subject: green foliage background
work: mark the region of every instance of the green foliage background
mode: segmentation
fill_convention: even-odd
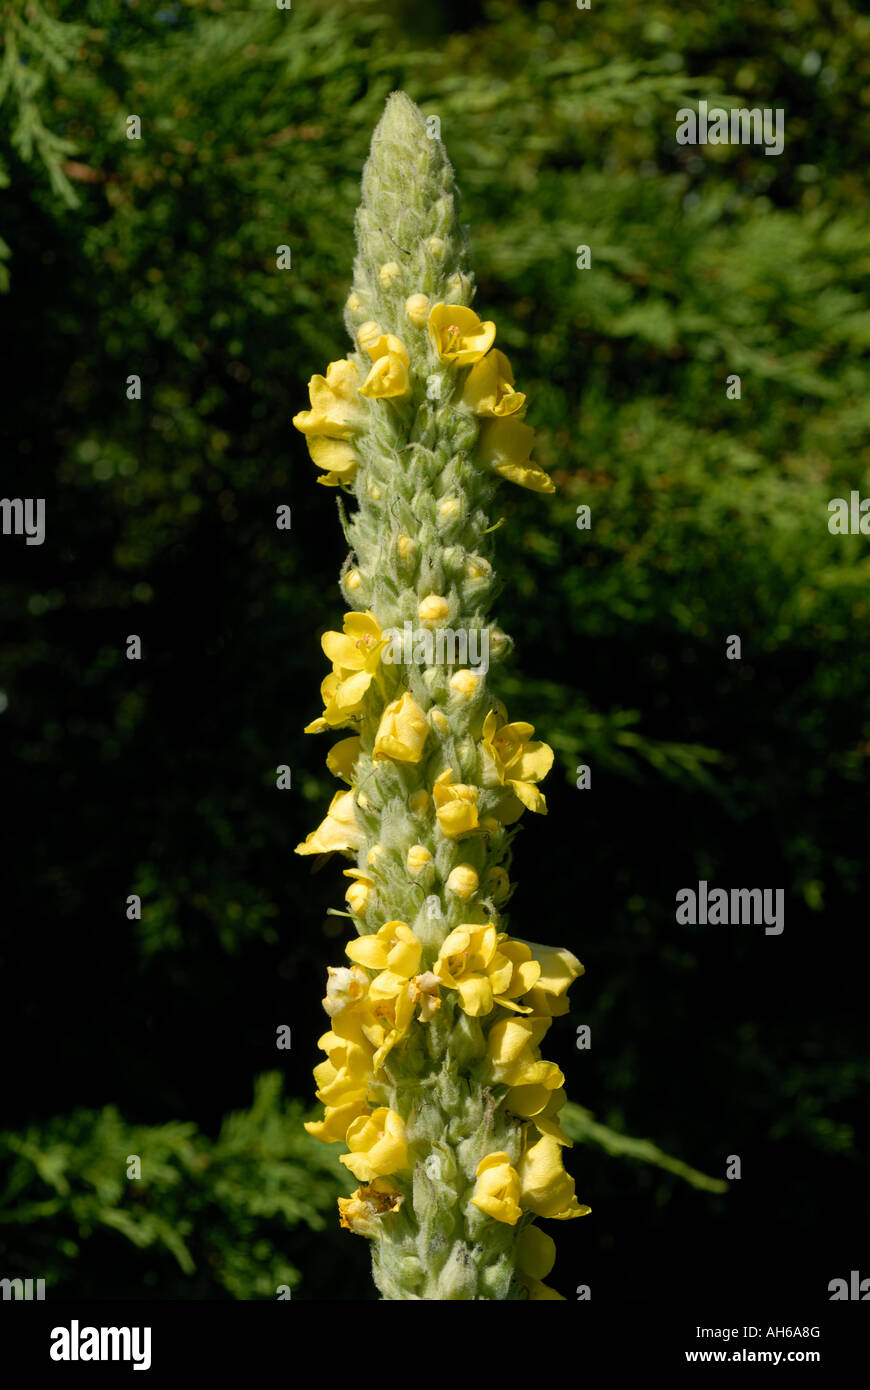
[[[518,845],[512,927],[519,935],[570,943],[589,970],[553,1043],[573,1097],[611,1128],[600,1133],[576,1111],[578,1189],[594,1216],[565,1234],[555,1280],[638,1298],[688,1265],[708,1283],[777,1278],[805,1292],[849,1267],[870,1059],[863,1025],[869,573],[867,538],[828,534],[829,498],[870,491],[866,183],[870,24],[849,1],[678,3],[418,5],[317,0],[281,12],[265,3],[37,0],[0,5],[5,41],[0,67],[0,225],[6,335],[3,494],[47,498],[46,545],[3,539],[3,770],[15,870],[3,946],[5,1056],[16,1058],[0,1142],[0,1273],[48,1278],[52,1295],[269,1298],[285,1282],[297,1297],[369,1297],[365,1243],[335,1230],[334,1197],[349,1186],[332,1150],[304,1136],[324,970],[341,956],[341,881],[334,865],[315,878],[291,854],[331,794],[321,746],[300,733],[318,707],[319,631],[336,623],[343,543],[334,506],[288,421],[306,402],[305,381],[346,350],[341,311],[349,281],[360,169],[387,93],[403,86],[440,124],[464,197],[481,309],[496,320],[559,491],[553,500],[503,490],[501,623],[517,638],[517,658],[502,691],[515,717],[530,718],[561,755],[548,785],[549,819],[528,826]],[[702,877],[719,884],[785,887],[786,933],[677,927],[673,894]],[[675,145],[675,110],[699,100],[785,108],[786,150]],[[742,1155],[746,1177],[725,1196],[690,1189],[671,1171],[616,1155],[611,1131],[644,1134],[707,1173],[723,1176],[726,1154]],[[277,764],[293,766],[293,795],[274,790]],[[293,1052],[275,1053],[277,1024],[292,1026]],[[143,1181],[124,1180],[127,1154],[143,1156]],[[592,1052],[572,1047],[578,1023],[592,1025]],[[745,1271],[747,1241],[766,1250],[758,1272]],[[574,790],[577,764],[592,766],[593,791]],[[141,665],[123,656],[131,632],[143,636]],[[275,508],[292,505],[293,532],[275,530]],[[743,661],[724,660],[729,633],[742,635]],[[127,922],[124,902],[141,893],[143,921]],[[142,375],[143,402],[125,399],[129,374]],[[727,374],[742,375],[742,400],[725,399]],[[128,114],[142,116],[143,139],[124,138]],[[276,247],[292,246],[292,271],[275,269]],[[576,247],[592,247],[592,270],[577,270]],[[592,506],[592,531],[574,525],[581,503]]]

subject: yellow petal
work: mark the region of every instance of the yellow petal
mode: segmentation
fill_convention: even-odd
[[[327,767],[335,776],[339,776],[349,781],[354,767],[360,755],[361,741],[360,736],[352,736],[341,740],[333,746],[327,756],[326,763]]]
[[[310,435],[306,439],[310,455],[317,467],[333,473],[342,479],[352,477],[357,470],[359,461],[351,444],[343,440],[334,439],[321,435]]]

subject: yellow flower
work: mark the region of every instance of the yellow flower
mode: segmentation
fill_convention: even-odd
[[[386,922],[374,935],[362,936],[348,943],[346,953],[353,962],[372,970],[386,971],[405,980],[414,975],[419,967],[422,950],[422,945],[406,923],[398,921]]]
[[[355,1020],[349,1019],[342,1008],[338,1006],[337,1015],[345,1025],[340,1036],[333,1028],[320,1039],[318,1045],[327,1052],[327,1060],[313,1069],[318,1089],[316,1095],[325,1105],[324,1120],[306,1123],[305,1128],[313,1136],[327,1142],[343,1142],[351,1122],[368,1113],[367,1090],[373,1074],[372,1060],[373,1049]],[[356,1006],[355,1002],[350,1008],[351,1013]],[[336,974],[353,972],[330,972]]]
[[[391,1050],[407,1036],[413,1017],[415,998],[412,981],[392,970],[382,970],[372,983],[369,996],[374,1024],[365,1028],[366,1036],[376,1048],[372,1061],[373,1071],[377,1072],[383,1065]]]
[[[363,710],[365,697],[381,660],[381,655],[389,640],[383,636],[379,623],[371,612],[349,612],[343,618],[343,632],[329,631],[321,638],[322,649],[333,664],[333,670],[321,684],[321,693],[324,703],[324,714],[306,727],[306,732],[316,732],[348,723]]]
[[[370,983],[368,975],[362,970],[356,967],[328,967],[327,972],[328,976],[326,996],[322,1002],[325,1012],[333,1019],[348,1011],[357,1010],[366,997]],[[348,874],[358,874],[358,870],[347,870]],[[337,1026],[333,1022],[333,1031]]]
[[[372,1000],[370,996],[370,980],[366,971],[355,965],[351,967],[328,968],[329,980],[323,1006],[330,1017],[332,1033],[343,1039],[379,1049],[386,1035],[387,1028],[393,1028],[395,1021],[395,1008],[390,1001]],[[371,1071],[376,1072],[375,1054],[372,1058]]]
[[[509,1089],[504,1098],[504,1105],[510,1112],[524,1118],[548,1118],[545,1113],[554,1095],[562,1090],[565,1077],[553,1063],[538,1064],[552,1069],[543,1082],[522,1084]]]
[[[448,769],[436,778],[432,793],[436,808],[436,815],[440,828],[445,835],[455,838],[476,829],[478,825],[478,813],[477,809],[478,789],[471,785],[459,783],[452,785],[452,771]]]
[[[519,416],[525,408],[526,396],[514,389],[514,378],[508,358],[499,349],[494,349],[472,367],[465,384],[461,401],[478,415],[496,417]]]
[[[411,979],[408,989],[408,993],[413,1009],[419,1002],[420,1010],[418,1017],[419,1021],[424,1023],[430,1021],[432,1017],[441,1007],[439,989],[441,982],[440,978],[433,972],[425,972]]]
[[[377,338],[368,337],[365,346],[374,363],[365,381],[358,389],[363,396],[378,399],[398,398],[407,395],[410,389],[409,360],[406,349],[399,338],[391,334],[383,334]]]
[[[564,1087],[559,1087],[551,1091],[544,1107],[529,1116],[523,1111],[517,1111],[509,1102],[512,1094],[510,1090],[505,1097],[505,1105],[515,1113],[522,1113],[525,1118],[531,1118],[540,1135],[549,1135],[561,1145],[567,1147],[573,1147],[573,1140],[563,1131],[556,1118],[568,1099]],[[517,1088],[518,1093],[530,1094],[531,1088],[526,1093],[526,1088]]]
[[[383,925],[376,934],[359,937],[348,944],[346,950],[348,957],[357,964],[379,972],[368,991],[367,1003],[370,1007],[372,1026],[366,1023],[364,1029],[367,1038],[377,1049],[372,1059],[372,1071],[379,1070],[392,1049],[407,1035],[413,1017],[414,1001],[408,984],[419,968],[422,951],[421,943],[405,922],[393,921]]]
[[[550,1135],[542,1135],[534,1145],[524,1151],[517,1170],[521,1185],[520,1200],[523,1208],[548,1219],[567,1220],[588,1214],[591,1208],[579,1204],[576,1197],[574,1179],[564,1170],[560,1143]]]
[[[490,1030],[487,1040],[487,1077],[495,1084],[519,1087],[543,1086],[547,1091],[554,1091],[564,1083],[564,1076],[556,1064],[539,1058],[538,1046],[549,1026],[549,1018],[527,1017],[502,1020]]]
[[[328,486],[336,486],[349,483],[353,478],[359,466],[359,461],[351,444],[346,441],[318,435],[314,436],[308,435],[306,441],[309,453],[315,465],[325,471],[326,475],[317,479],[318,483]]]
[[[350,1123],[369,1112],[364,1098],[356,1098],[334,1107],[325,1107],[324,1120],[305,1122],[304,1127],[309,1134],[327,1143],[344,1142]]]
[[[346,890],[345,897],[352,912],[357,916],[361,917],[365,915],[369,900],[375,885],[373,879],[361,869],[348,869],[343,871],[344,875],[354,880]]]
[[[487,714],[483,727],[483,745],[500,783],[511,789],[523,806],[533,811],[546,813],[546,800],[535,784],[544,778],[551,768],[554,758],[553,750],[543,741],[531,741],[535,726],[524,722],[506,723],[497,711],[492,710]]]
[[[344,615],[342,632],[327,631],[321,639],[321,647],[336,671],[367,671],[372,655],[379,655],[385,643],[380,625],[373,613],[352,611]]]
[[[326,763],[328,769],[335,775],[341,777],[350,782],[353,769],[360,754],[361,740],[359,736],[352,736],[341,740],[332,748],[327,756]]]
[[[555,1262],[556,1246],[552,1238],[534,1224],[524,1228],[517,1237],[515,1247],[517,1275],[527,1290],[530,1301],[558,1300],[565,1301],[563,1297],[542,1282],[551,1271]]]
[[[349,483],[357,471],[359,461],[349,440],[364,422],[364,410],[359,401],[359,376],[356,366],[348,360],[342,359],[329,364],[326,377],[315,375],[309,381],[308,388],[312,408],[293,417],[293,425],[304,434],[312,461],[327,474],[317,481],[330,486]]]
[[[356,824],[353,790],[336,793],[331,802],[324,820],[318,828],[307,836],[304,842],[297,846],[295,852],[302,855],[329,853],[339,851],[349,851],[360,848],[365,838],[364,831]]]
[[[539,977],[541,967],[533,958],[529,946],[525,943],[509,938],[506,933],[498,933],[498,947],[501,954],[511,962],[512,970],[510,982],[498,1002],[510,1008],[523,1012],[532,1012],[528,1006],[520,1006],[511,1002],[524,995],[534,986]]]
[[[569,1009],[567,993],[571,983],[585,973],[585,966],[566,948],[556,948],[528,942],[532,956],[541,966],[541,974],[528,998],[534,1012],[551,1017],[564,1015]]]
[[[390,758],[400,762],[417,763],[421,759],[428,731],[425,715],[407,690],[399,699],[391,702],[384,710],[378,727],[372,757],[376,759]]]
[[[380,1107],[368,1116],[362,1116],[352,1122],[348,1130],[346,1141],[351,1152],[339,1158],[360,1182],[370,1182],[376,1178],[393,1174],[410,1167],[405,1126],[400,1116],[390,1108]]]
[[[404,1199],[397,1189],[387,1179],[379,1178],[372,1183],[358,1188],[347,1198],[339,1198],[340,1227],[372,1238],[379,1234],[379,1224],[385,1216],[397,1211]]]
[[[342,359],[328,364],[326,377],[315,375],[309,380],[308,387],[312,409],[293,416],[293,425],[307,436],[318,436],[339,440],[348,440],[364,421],[364,408],[360,406],[358,395],[359,375],[356,366],[348,360]]]
[[[391,399],[404,397],[409,393],[410,385],[408,366],[397,354],[390,353],[375,361],[365,381],[359,388],[360,394],[370,399]]]
[[[534,432],[530,427],[513,417],[485,420],[478,439],[476,455],[479,461],[507,479],[536,492],[545,493],[555,493],[555,486],[549,476],[540,466],[528,458],[534,442]]]
[[[463,366],[475,363],[481,359],[490,348],[495,338],[495,325],[492,321],[482,322],[474,311],[466,306],[440,303],[433,306],[429,316],[429,330],[433,345],[441,361]]]
[[[502,1080],[497,1069],[510,1067],[523,1051],[530,1046],[536,1045],[542,1040],[547,1028],[546,1021],[533,1018],[505,1019],[495,1024],[489,1032],[487,1040],[487,1055],[494,1080]]]
[[[555,1240],[534,1224],[526,1227],[518,1234],[515,1247],[516,1269],[524,1276],[530,1276],[536,1279],[544,1279],[552,1270],[556,1256]]]
[[[488,1155],[481,1160],[476,1170],[477,1182],[472,1203],[495,1220],[514,1226],[522,1214],[519,1202],[521,1189],[518,1174],[511,1165],[509,1157],[506,1153],[499,1151]]]
[[[449,933],[442,945],[434,970],[444,985],[457,991],[461,1009],[470,1016],[479,1017],[489,1013],[496,1003],[517,1011],[525,1011],[513,1001],[534,983],[539,968],[529,959],[530,952],[497,935],[495,927],[463,924]]]
[[[327,1059],[314,1068],[313,1074],[318,1087],[316,1095],[327,1107],[345,1103],[360,1098],[365,1098],[369,1082],[372,1078],[372,1063],[373,1049],[367,1040],[342,1037],[331,1031],[318,1040],[318,1045],[327,1052]]]

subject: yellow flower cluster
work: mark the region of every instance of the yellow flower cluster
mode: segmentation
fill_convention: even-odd
[[[571,1143],[556,1120],[565,1099],[563,1074],[556,1065],[541,1058],[539,1045],[553,1017],[567,1010],[567,990],[584,969],[570,951],[510,939],[492,926],[461,925],[443,941],[434,970],[420,972],[424,947],[405,922],[393,921],[347,944],[350,967],[331,969],[324,1006],[332,1027],[318,1042],[327,1059],[315,1069],[318,1099],[325,1105],[324,1120],[306,1124],[308,1132],[328,1142],[346,1142],[349,1152],[339,1159],[364,1186],[339,1203],[343,1226],[363,1234],[373,1234],[379,1217],[399,1209],[403,1194],[388,1179],[413,1167],[405,1125],[396,1110],[371,1104],[369,1091],[384,1081],[381,1071],[393,1048],[407,1036],[415,1020],[425,1026],[441,1007],[441,990],[455,991],[460,1008],[472,1018],[485,1017],[501,1006],[519,1016],[500,1018],[488,1030],[484,1081],[498,1093],[504,1108],[523,1122],[523,1149],[515,1166],[504,1151],[488,1153],[477,1165],[471,1203],[495,1220],[514,1226],[524,1214],[563,1221],[586,1214],[590,1209],[577,1203],[573,1180],[562,1165],[561,1148]],[[537,1290],[529,1296],[558,1297],[554,1292]]]
[[[458,368],[470,367],[462,389],[461,403],[482,421],[475,456],[478,462],[508,480],[534,491],[552,494],[555,485],[543,469],[530,459],[535,432],[521,420],[526,408],[526,395],[516,390],[511,366],[505,354],[492,347],[496,330],[492,321],[482,322],[473,310],[463,305],[438,303],[428,311],[428,330],[438,360]],[[374,400],[397,400],[409,397],[412,385],[408,352],[400,338],[385,332],[373,320],[357,329],[357,343],[373,362],[363,381],[355,364],[345,358],[329,364],[326,376],[314,375],[308,383],[311,408],[293,417],[293,425],[305,435],[312,461],[325,473],[317,481],[329,486],[347,485],[354,479],[360,463],[353,438],[365,425],[366,415],[358,397]],[[428,300],[421,294],[408,298],[410,320],[417,323]]]

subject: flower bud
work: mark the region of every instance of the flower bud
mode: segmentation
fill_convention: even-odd
[[[462,669],[455,672],[451,677],[449,683],[451,690],[458,696],[465,699],[469,699],[476,693],[479,683],[479,677],[469,669]]]
[[[438,512],[440,516],[446,520],[453,520],[461,514],[461,504],[458,498],[454,496],[450,496],[441,500],[438,505]]]
[[[432,236],[426,243],[426,247],[433,259],[439,261],[443,260],[446,247],[444,242],[441,238]]]
[[[420,293],[410,296],[405,303],[405,311],[408,318],[415,326],[421,327],[427,324],[430,307],[430,301],[426,295]]]
[[[470,580],[475,580],[492,577],[492,566],[483,558],[475,555],[468,558],[465,565],[465,571],[466,577]]]
[[[409,806],[412,812],[416,816],[424,816],[428,808],[430,799],[429,794],[424,788],[413,793],[409,799]]]
[[[479,883],[478,874],[470,864],[461,864],[452,870],[446,881],[447,888],[464,902],[470,899],[478,889]]]
[[[429,718],[432,725],[440,734],[444,735],[448,732],[449,726],[448,720],[442,711],[434,707],[429,714]]]
[[[413,875],[418,873],[432,863],[432,857],[430,851],[423,845],[418,844],[410,847],[407,854],[406,861],[407,871]]]
[[[374,880],[362,870],[356,869],[344,870],[345,875],[354,880],[347,889],[345,895],[346,900],[352,912],[356,915],[361,917],[365,914],[374,885]]]
[[[400,279],[402,274],[401,268],[396,262],[388,262],[381,266],[379,272],[379,278],[382,285],[386,288],[390,288]]]
[[[383,330],[379,324],[373,321],[366,321],[357,331],[357,341],[359,345],[364,351],[368,351],[376,345],[383,335]]]
[[[450,607],[446,599],[437,595],[430,595],[421,601],[418,607],[418,616],[423,623],[434,623],[442,621],[449,616]]]

